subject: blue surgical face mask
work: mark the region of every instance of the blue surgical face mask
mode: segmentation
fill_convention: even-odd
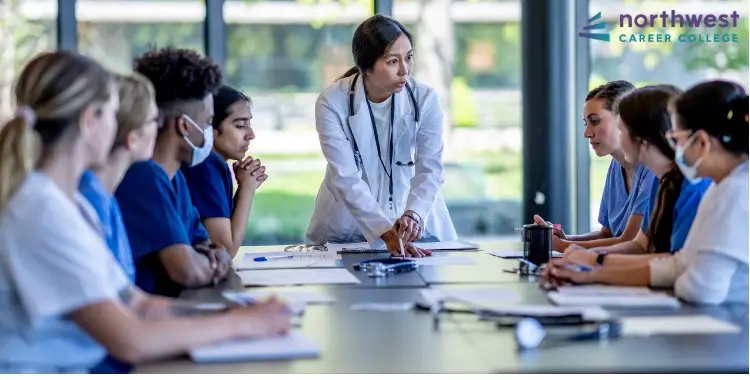
[[[203,133],[204,143],[200,148],[194,145],[187,136],[182,136],[193,149],[190,167],[193,167],[203,162],[211,153],[213,146],[213,127],[209,125],[208,127],[202,128],[195,123],[191,118],[186,115],[183,115],[186,121]]]
[[[700,181],[697,175],[697,170],[702,161],[704,157],[700,157],[693,165],[688,165],[685,159],[684,155],[685,151],[694,141],[697,135],[693,133],[693,135],[689,137],[685,144],[681,145],[677,145],[675,148],[675,162],[682,173],[686,179],[693,183]]]

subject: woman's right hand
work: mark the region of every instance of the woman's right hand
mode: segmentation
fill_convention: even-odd
[[[560,239],[567,239],[566,235],[562,229],[556,226],[554,226],[550,223],[545,221],[542,217],[538,215],[534,215],[534,223],[541,226],[549,225],[553,226],[553,234],[557,236]]]
[[[237,330],[241,338],[260,338],[284,334],[288,332],[291,327],[291,315],[287,306],[274,298],[265,302],[243,307],[234,308],[228,311],[236,321]]]
[[[391,256],[422,257],[433,255],[431,251],[418,248],[412,243],[403,242],[403,246],[405,251],[405,254],[401,252],[401,247],[397,231],[391,229],[382,235],[381,237],[385,242],[388,250]]]

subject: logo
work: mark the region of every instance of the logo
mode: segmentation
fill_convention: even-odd
[[[671,43],[675,42],[684,43],[739,43],[739,34],[733,30],[738,27],[739,13],[735,11],[721,14],[709,13],[694,14],[663,10],[659,13],[645,14],[619,14],[619,29],[616,32],[618,41],[624,43]],[[601,41],[610,42],[610,32],[606,31],[607,23],[602,20],[602,13],[600,12],[588,20],[588,24],[577,36]]]
[[[592,33],[586,31],[597,30],[602,30],[606,29],[606,22],[600,22],[592,25],[592,23],[602,18],[601,11],[594,16],[588,20],[588,25],[583,29],[584,31],[578,33],[578,36],[586,38],[609,42],[610,40],[610,34],[607,32],[600,32]]]

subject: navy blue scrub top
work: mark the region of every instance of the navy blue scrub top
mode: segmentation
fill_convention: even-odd
[[[208,158],[202,163],[193,167],[184,167],[181,169],[185,177],[191,196],[193,204],[198,211],[201,220],[212,218],[226,218],[230,219],[233,211],[233,187],[232,174],[228,164],[215,152],[211,152]]]
[[[129,169],[115,194],[121,209],[136,266],[136,284],[142,289],[150,293],[172,297],[178,296],[182,287],[170,279],[159,257],[159,251],[175,245],[193,245],[208,240],[208,235],[201,222],[197,211],[191,201],[190,193],[182,173],[178,170],[174,178],[170,181],[167,172],[152,160],[134,165]]]

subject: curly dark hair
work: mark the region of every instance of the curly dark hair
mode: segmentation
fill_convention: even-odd
[[[593,99],[602,100],[604,104],[604,108],[610,111],[613,111],[613,106],[618,97],[635,89],[635,86],[630,82],[622,80],[615,80],[599,86],[589,92],[585,100],[586,101]]]
[[[223,76],[219,67],[211,58],[202,55],[192,50],[168,47],[147,52],[135,60],[134,70],[148,78],[154,84],[157,105],[163,110],[168,110],[173,107],[185,102],[201,101],[210,94],[216,93],[223,81]]]

